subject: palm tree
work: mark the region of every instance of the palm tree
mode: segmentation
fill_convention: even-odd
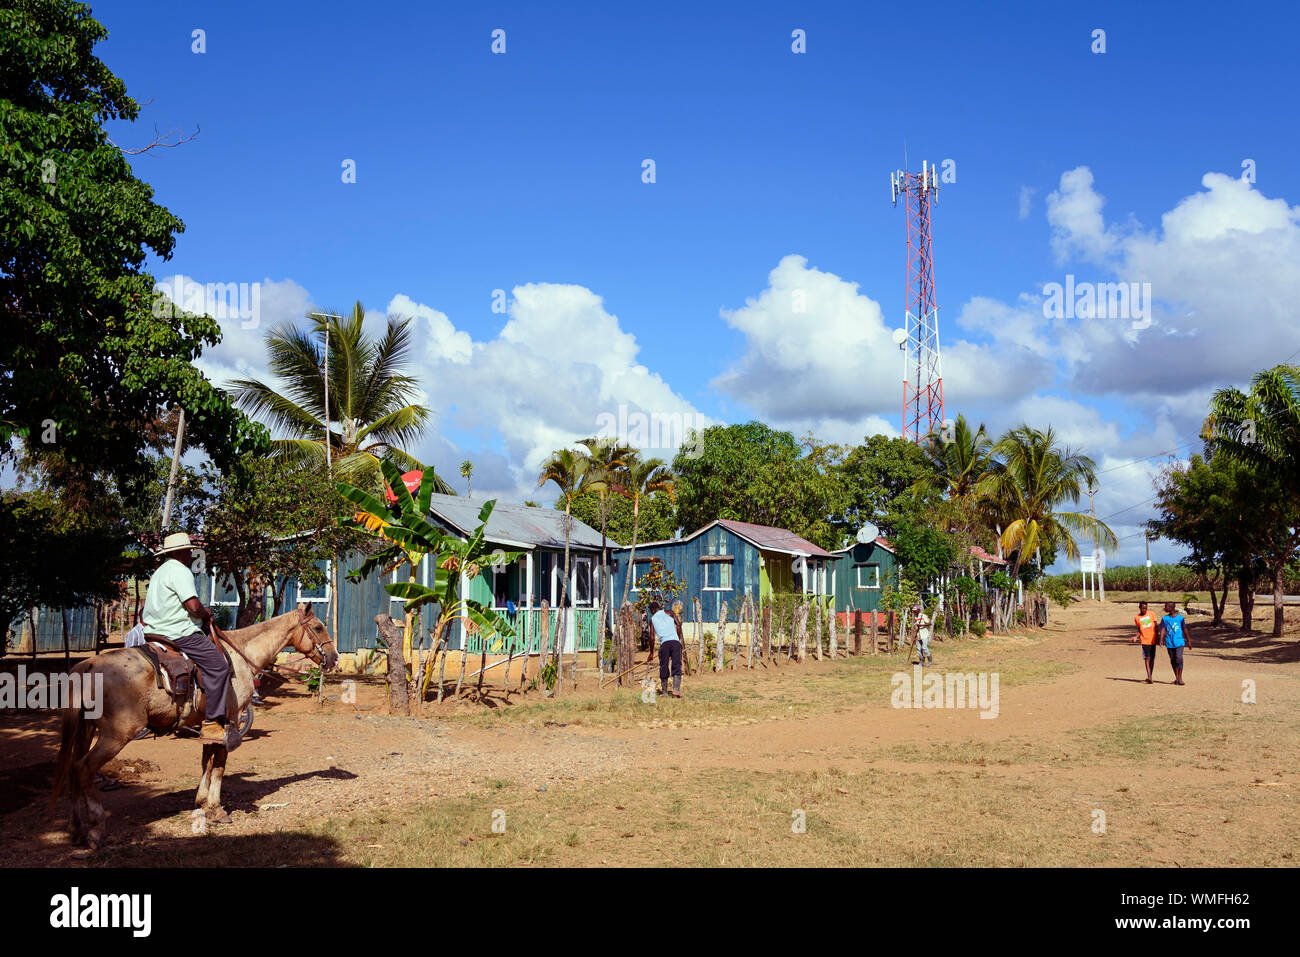
[[[1016,552],[1010,576],[1014,584],[1026,556],[1033,554],[1042,546],[1062,548],[1069,558],[1076,558],[1080,551],[1072,534],[1084,534],[1092,538],[1094,543],[1110,550],[1118,546],[1116,536],[1103,522],[1083,513],[1058,511],[1057,507],[1067,502],[1078,502],[1085,489],[1095,481],[1095,464],[1091,458],[1066,447],[1059,446],[1053,429],[1042,431],[1022,425],[1008,431],[992,448],[994,459],[988,471],[976,482],[975,489],[1001,521],[1003,528],[1000,544],[1005,553]]]
[[[564,534],[565,538],[564,565],[559,607],[566,605],[570,565],[570,536],[572,521],[571,512],[573,503],[579,495],[594,488],[597,483],[590,458],[586,453],[568,449],[556,450],[543,465],[539,474],[538,487],[544,486],[548,481],[556,483],[565,502]]]
[[[280,389],[251,378],[231,381],[226,389],[243,410],[286,435],[274,441],[273,456],[289,462],[326,462],[326,419],[332,472],[336,479],[377,491],[385,488],[380,459],[385,456],[403,468],[431,471],[406,451],[423,433],[431,416],[429,408],[413,403],[419,392],[418,379],[401,371],[409,358],[413,337],[411,319],[389,316],[384,334],[373,340],[363,331],[365,308],[358,300],[348,316],[317,319],[310,330],[289,322],[266,335],[270,373],[285,385]],[[325,410],[325,352],[322,339],[328,334],[329,410]],[[454,490],[435,474],[434,491],[454,495]]]
[[[1252,378],[1249,394],[1232,387],[1215,391],[1204,431],[1209,437],[1207,452],[1224,455],[1230,460],[1245,466],[1276,493],[1259,497],[1266,500],[1240,504],[1258,511],[1268,510],[1276,515],[1271,524],[1279,531],[1264,542],[1250,542],[1247,546],[1264,554],[1273,584],[1274,614],[1273,637],[1282,637],[1284,622],[1284,579],[1286,567],[1293,557],[1300,534],[1295,517],[1300,511],[1300,484],[1295,480],[1300,471],[1300,367],[1280,365],[1259,372]]]
[[[460,464],[460,473],[465,479],[467,483],[467,498],[472,496],[471,479],[474,468],[472,461],[467,459]]]
[[[608,565],[607,544],[607,517],[608,497],[612,487],[620,482],[628,462],[634,460],[637,454],[633,447],[622,443],[613,437],[598,437],[581,440],[580,444],[586,448],[594,477],[599,480],[599,484],[594,490],[598,496],[601,539],[601,590],[602,602],[607,596]]]
[[[667,494],[671,500],[675,500],[675,478],[670,468],[661,459],[654,458],[647,460],[632,459],[626,467],[620,492],[632,500],[633,508],[633,532],[628,561],[628,568],[620,605],[626,604],[631,579],[634,573],[634,560],[639,531],[639,510],[642,499],[660,492]]]
[[[988,466],[992,444],[982,423],[973,432],[962,414],[957,416],[951,437],[940,431],[933,431],[924,438],[921,448],[931,469],[913,485],[913,489],[922,492],[938,492],[950,498],[968,499],[974,495],[976,485]]]

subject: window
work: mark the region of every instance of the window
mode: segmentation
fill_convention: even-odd
[[[702,563],[702,586],[704,590],[732,590],[732,561],[707,561]]]
[[[317,587],[313,588],[305,587],[300,579],[297,584],[298,602],[327,603],[330,599],[331,564],[327,559],[318,564],[324,574],[324,581]]]
[[[859,564],[855,566],[856,574],[856,587],[861,590],[878,590],[880,586],[879,564]]]
[[[573,603],[578,606],[591,606],[593,602],[592,589],[592,562],[590,558],[577,558],[574,565],[574,588]]]

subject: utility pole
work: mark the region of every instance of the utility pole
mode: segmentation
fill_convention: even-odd
[[[332,482],[332,438],[330,426],[329,384],[330,320],[341,320],[341,315],[316,313],[312,316],[323,323],[324,331],[323,393],[324,399],[323,412],[327,466],[327,479]],[[330,603],[330,633],[337,646],[338,638],[338,597],[337,555],[332,553],[330,561],[330,578],[329,583]],[[322,667],[318,687],[318,704],[323,703],[323,695],[325,683],[325,673]]]
[[[161,532],[165,536],[170,524],[170,519],[174,498],[174,492],[177,478],[185,428],[185,415],[183,407],[179,407],[177,428],[161,523]]]
[[[1151,587],[1151,578],[1150,541],[1150,530],[1144,531],[1144,536],[1146,547],[1146,563],[1147,585],[1148,598],[1150,597]]]
[[[1099,540],[1096,528],[1096,520],[1094,498],[1095,486],[1090,482],[1088,487],[1090,514],[1093,520],[1093,532],[1094,546],[1093,555],[1098,594],[1098,600],[1104,603],[1105,597],[1104,582],[1099,545]]]

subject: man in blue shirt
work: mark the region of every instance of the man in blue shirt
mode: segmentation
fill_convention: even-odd
[[[660,679],[662,692],[677,698],[681,697],[680,690],[683,641],[680,622],[674,615],[664,609],[656,602],[650,602],[649,609],[651,626],[658,640],[660,661]],[[671,692],[668,687],[670,666],[673,679],[673,686]]]
[[[1184,685],[1182,678],[1184,648],[1188,646],[1186,621],[1184,616],[1177,613],[1174,602],[1165,602],[1164,607],[1165,614],[1161,621],[1159,631],[1161,640],[1167,650],[1175,675],[1174,685]]]

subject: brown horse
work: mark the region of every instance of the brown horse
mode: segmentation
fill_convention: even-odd
[[[90,719],[77,701],[63,710],[60,747],[51,802],[57,800],[65,782],[70,783],[72,839],[96,848],[103,842],[106,816],[93,781],[98,770],[147,727],[161,732],[202,723],[205,698],[200,690],[184,702],[157,687],[155,671],[145,654],[134,648],[115,649],[83,661],[73,669],[74,687],[87,687],[83,682],[102,676],[102,716]],[[338,657],[329,633],[307,603],[294,610],[253,626],[225,633],[235,648],[230,654],[234,694],[229,696],[228,725],[235,725],[253,694],[255,672],[267,667],[289,644],[328,671],[334,667]],[[206,744],[202,748],[201,776],[194,804],[207,821],[219,822],[228,820],[221,806],[221,785],[228,751],[224,745]]]

